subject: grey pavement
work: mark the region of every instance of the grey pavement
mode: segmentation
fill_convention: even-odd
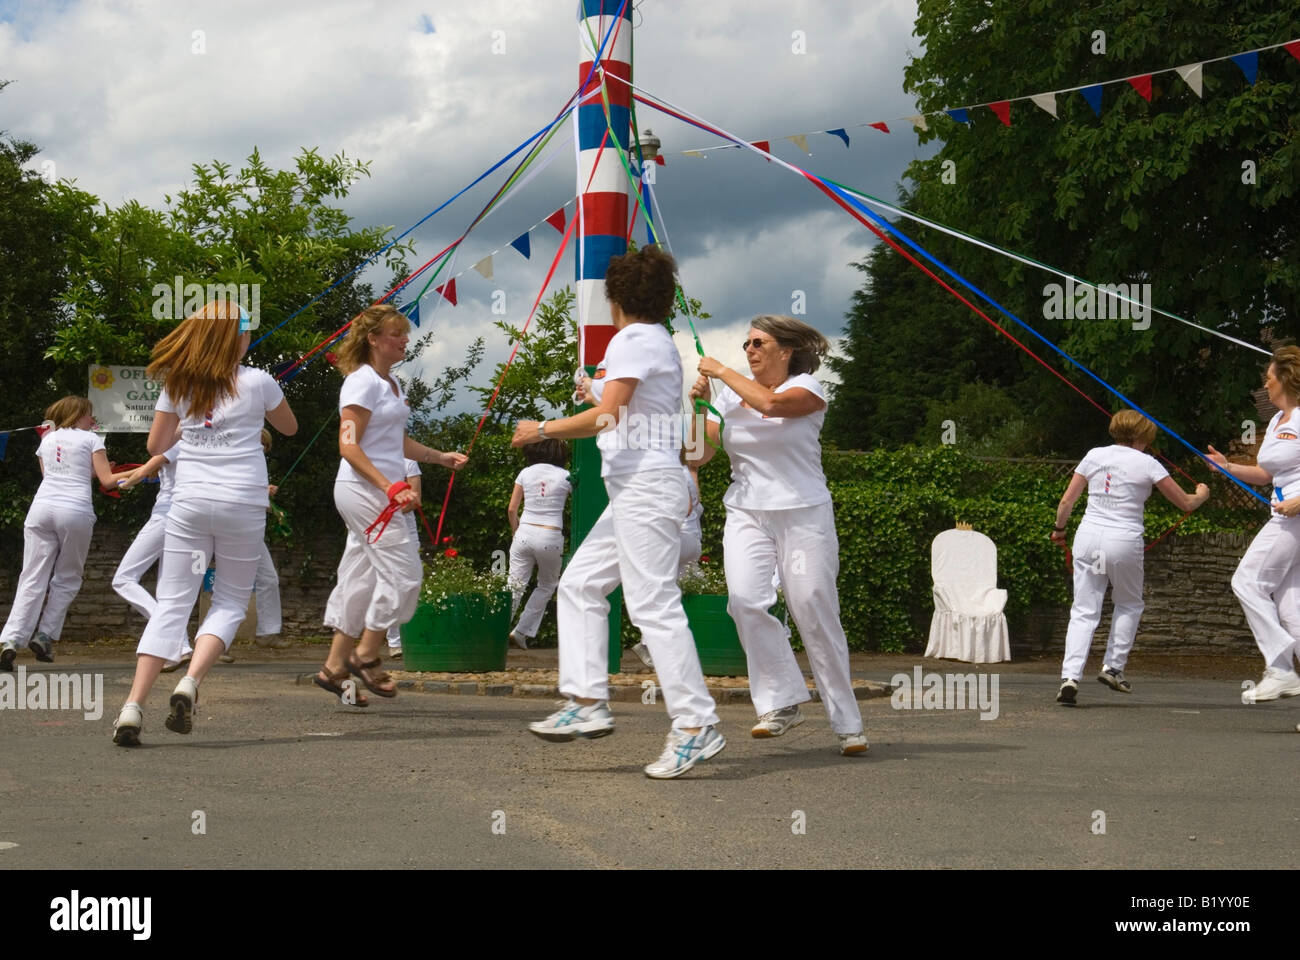
[[[677,781],[650,781],[640,769],[659,754],[668,723],[662,704],[614,703],[618,730],[607,738],[558,745],[535,739],[525,725],[552,710],[551,700],[407,692],[359,711],[293,679],[315,663],[313,651],[218,667],[203,684],[193,734],[179,737],[162,726],[175,675],[161,677],[146,708],[142,747],[122,750],[111,743],[111,724],[129,687],[130,659],[93,648],[40,670],[103,674],[105,706],[98,721],[68,711],[0,709],[0,868],[697,867],[788,868],[1292,868],[1294,856],[1275,841],[1300,827],[1296,795],[1300,699],[1246,707],[1240,703],[1239,663],[1208,677],[1133,673],[1134,694],[1117,694],[1088,679],[1073,710],[1055,704],[1054,660],[980,668],[999,677],[999,717],[982,721],[974,710],[899,710],[885,697],[860,702],[872,748],[864,758],[839,757],[821,704],[805,705],[806,722],[779,740],[751,740],[752,707],[719,707],[727,749]],[[883,680],[918,663],[929,673],[970,672],[969,665],[883,656],[855,662],[855,673]]]

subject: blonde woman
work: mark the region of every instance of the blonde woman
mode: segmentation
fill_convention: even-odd
[[[95,477],[103,487],[114,487],[120,480],[112,474],[102,438],[91,432],[94,424],[91,402],[85,397],[68,396],[52,404],[44,414],[55,426],[42,437],[36,455],[44,476],[25,519],[23,565],[11,610],[0,637],[0,670],[11,671],[19,649],[29,645],[38,661],[53,662],[53,644],[59,639],[66,615],[81,586],[84,566],[95,522],[90,481]]]
[[[1300,695],[1300,681],[1295,664],[1300,628],[1300,408],[1300,347],[1287,346],[1276,349],[1266,372],[1265,386],[1271,403],[1280,409],[1269,423],[1259,449],[1255,466],[1232,464],[1211,446],[1207,455],[1217,468],[1250,484],[1272,486],[1273,515],[1255,537],[1234,574],[1231,582],[1267,667],[1258,685],[1242,694],[1244,702],[1257,703]]]
[[[1059,503],[1051,539],[1063,543],[1069,516],[1085,487],[1088,491],[1087,507],[1073,542],[1074,599],[1067,631],[1058,703],[1075,706],[1080,680],[1099,619],[1108,584],[1114,607],[1109,637],[1098,682],[1118,692],[1131,693],[1131,684],[1123,674],[1144,607],[1144,506],[1153,488],[1185,513],[1196,509],[1208,499],[1209,487],[1200,483],[1193,494],[1186,494],[1158,461],[1144,451],[1156,438],[1157,426],[1134,410],[1121,410],[1111,418],[1109,432],[1116,444],[1090,450],[1077,467]]]
[[[346,690],[341,683],[351,672],[377,697],[396,697],[396,686],[381,666],[381,655],[390,627],[410,620],[418,600],[422,572],[415,526],[393,515],[385,527],[379,518],[390,510],[408,514],[420,502],[406,480],[406,459],[460,469],[468,458],[460,452],[441,452],[418,443],[405,434],[410,410],[404,393],[390,369],[404,359],[409,335],[409,319],[390,304],[370,306],[355,319],[338,352],[338,369],[346,376],[340,395],[339,449],[342,458],[334,487],[334,501],[350,536],[339,565],[337,583],[327,603],[325,624],[336,631],[328,658],[314,683],[341,698]]]
[[[215,299],[193,314],[155,346],[147,372],[150,379],[164,381],[147,445],[152,456],[165,452],[180,429],[181,443],[156,592],[157,606],[139,642],[134,684],[115,724],[114,742],[122,746],[139,744],[144,702],[165,663],[181,659],[186,626],[209,562],[216,562],[212,605],[198,629],[188,670],[171,695],[167,728],[182,735],[191,732],[199,684],[220,655],[227,650],[245,616],[253,584],[264,533],[268,483],[260,436],[264,420],[285,436],[296,434],[298,423],[277,382],[266,372],[239,364],[249,347],[246,313],[234,302]]]
[[[729,594],[728,606],[747,656],[753,703],[759,716],[750,736],[757,738],[778,737],[804,721],[798,705],[811,699],[783,623],[767,611],[776,602],[775,573],[779,573],[789,611],[797,625],[842,756],[862,755],[869,749],[851,680],[847,642],[840,620],[837,584],[839,561],[834,512],[821,465],[820,431],[827,409],[823,390],[813,375],[830,346],[825,337],[809,325],[791,317],[766,315],[754,318],[744,344],[750,377],[705,356],[698,363],[701,376],[691,391],[692,398],[709,399],[709,377],[723,382],[716,401],[724,426],[710,413],[706,429],[713,444],[722,441],[730,460],[733,481],[725,495],[724,562]],[[705,444],[698,466],[711,460],[715,448]]]

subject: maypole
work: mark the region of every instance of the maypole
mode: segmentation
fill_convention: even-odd
[[[606,88],[613,130],[620,144],[608,143],[602,152],[607,130],[599,73],[592,71],[600,40],[609,31],[612,19],[621,13],[624,22],[617,24],[600,60],[603,71],[632,82],[632,0],[581,0],[578,25],[580,52],[579,82],[591,78],[582,90],[576,115],[578,244],[575,277],[578,314],[580,362],[590,375],[601,360],[614,331],[604,290],[604,278],[610,258],[626,253],[627,186],[617,150],[628,148],[632,89],[627,84],[613,83]],[[574,486],[570,546],[576,550],[608,503],[601,475],[600,456],[594,438],[574,442],[573,469]],[[609,672],[618,673],[621,657],[621,590],[611,595]]]

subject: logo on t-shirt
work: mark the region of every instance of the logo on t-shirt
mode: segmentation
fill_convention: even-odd
[[[1297,435],[1296,431],[1290,428],[1281,428],[1274,437],[1279,440],[1297,440]]]
[[[1112,481],[1112,474],[1108,468],[1105,477],[1105,483],[1104,492],[1108,494],[1110,493],[1111,479]]]
[[[204,419],[204,428],[209,429],[213,429],[213,424],[212,419],[213,413],[212,409],[205,412]]]
[[[56,463],[62,463],[62,449],[61,445],[56,445]]]
[[[604,368],[600,367],[594,372],[593,377],[594,380],[602,380],[605,378],[606,372]]]

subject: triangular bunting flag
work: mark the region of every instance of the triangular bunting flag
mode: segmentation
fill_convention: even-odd
[[[807,154],[811,156],[806,135],[794,135],[785,138],[794,144]]]
[[[545,222],[553,226],[559,233],[564,234],[566,225],[566,220],[564,208],[562,207],[554,213],[546,218]]]
[[[529,259],[531,254],[529,233],[525,232],[509,244],[523,255],[525,259]]]
[[[988,104],[989,108],[996,114],[1004,126],[1010,127],[1010,119],[1009,117],[1010,105],[1009,101],[1004,100]]]
[[[1296,40],[1284,44],[1284,48],[1293,56],[1298,60],[1300,60],[1300,40]]]
[[[1046,93],[1030,96],[1031,101],[1055,118],[1058,116],[1057,111],[1056,93]]]
[[[1082,88],[1078,91],[1085,99],[1098,117],[1100,116],[1103,87],[1102,83]]]
[[[876,122],[868,124],[871,127],[880,130],[885,133],[890,133],[890,130],[885,122]]]
[[[1203,65],[1198,63],[1175,68],[1177,72],[1198,97],[1202,97],[1203,83]]]
[[[8,432],[0,433],[0,461],[4,460],[6,455],[7,443],[10,435]]]
[[[771,153],[771,146],[769,141],[765,140],[761,140],[752,142],[752,145],[765,153]]]
[[[698,150],[689,150],[683,151],[683,155],[704,159],[708,157],[703,152]]]
[[[435,292],[439,293],[449,302],[454,306],[457,306],[455,283],[455,277],[443,285],[435,288]]]
[[[1254,85],[1256,81],[1258,68],[1258,52],[1250,52],[1232,56],[1230,59],[1237,64],[1244,74],[1249,84]]]
[[[666,166],[666,161],[665,157],[661,154],[657,154],[654,159],[656,164],[662,166]]]
[[[955,120],[962,123],[969,123],[969,116],[966,108],[960,108],[956,109],[944,111]]]
[[[47,420],[35,427],[36,436],[43,438],[44,435],[55,427],[53,421]]]
[[[472,266],[481,276],[490,281],[494,279],[493,263],[493,259],[492,255],[488,255]]]
[[[399,309],[402,313],[406,315],[412,324],[418,328],[420,325],[419,300],[407,304]],[[454,281],[452,281],[453,286],[452,291],[452,301],[454,304]]]
[[[928,130],[928,125],[924,115],[916,115],[906,118],[913,126],[916,129],[924,132]]]
[[[1133,87],[1146,101],[1150,102],[1152,91],[1152,75],[1149,74],[1140,76],[1128,78],[1128,81]]]
[[[850,145],[850,140],[849,136],[844,128],[838,128],[826,131],[829,134],[840,138],[844,143],[847,149]]]

